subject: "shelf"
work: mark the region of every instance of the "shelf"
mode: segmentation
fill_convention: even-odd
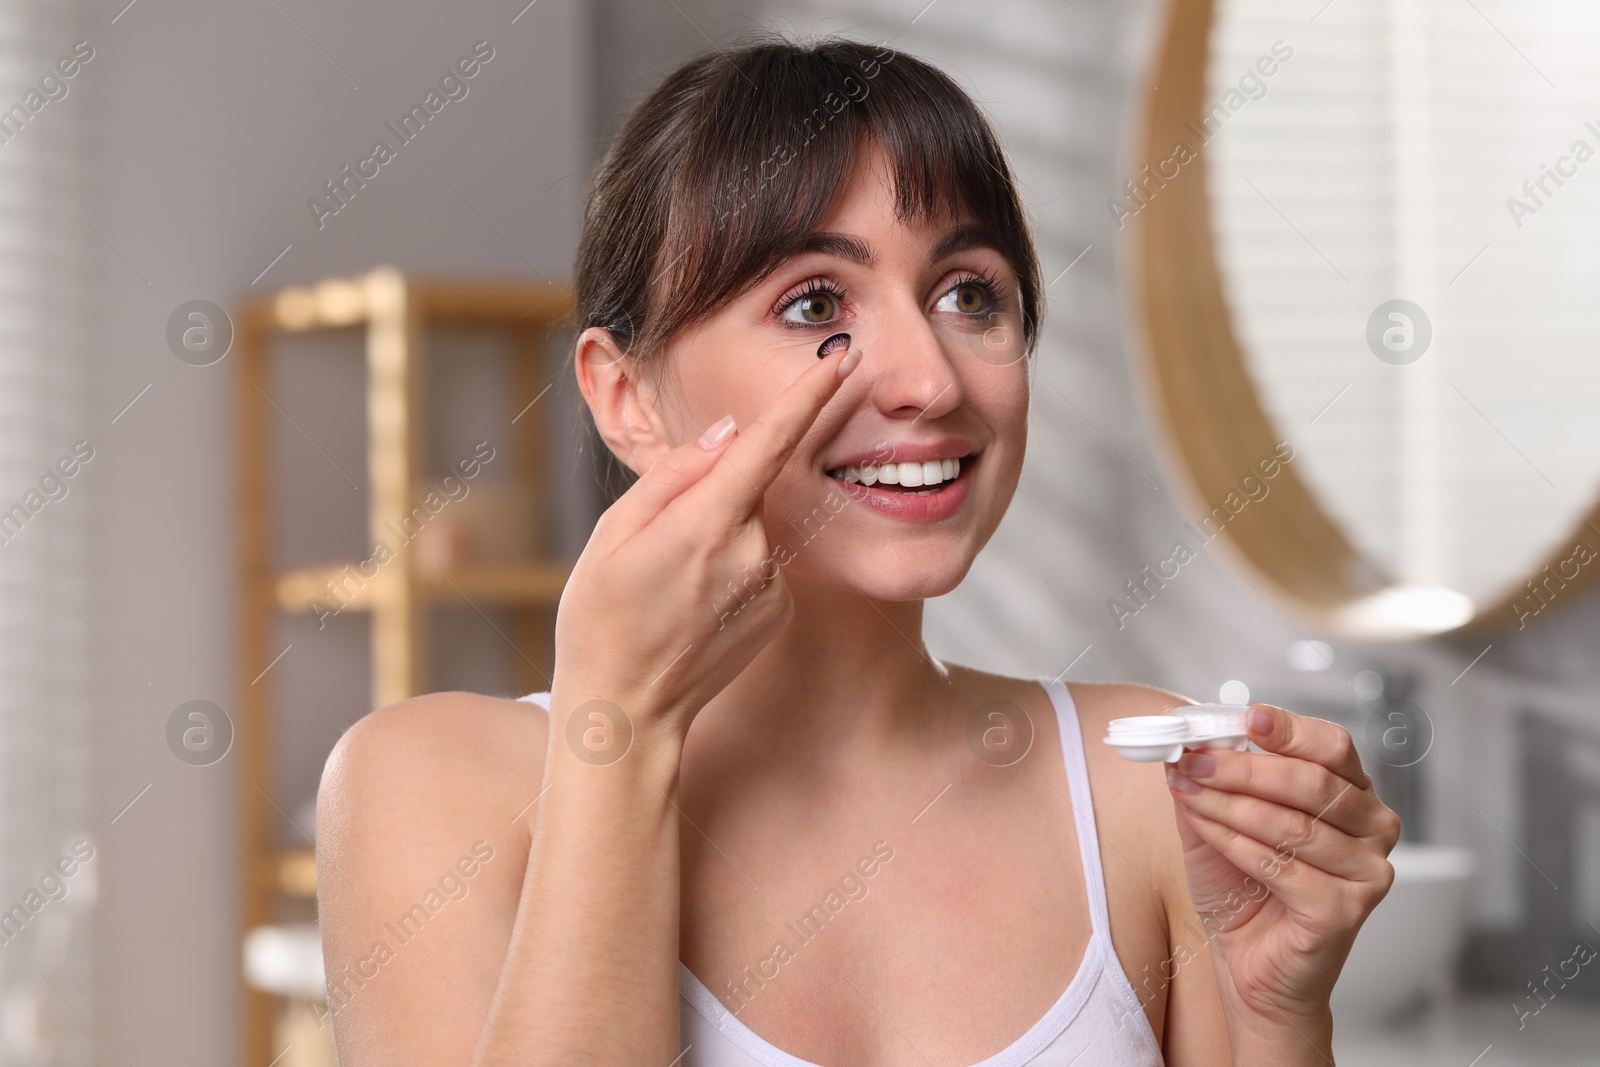
[[[328,279],[311,286],[294,286],[249,309],[259,324],[290,333],[363,326],[391,312],[402,300],[409,303],[413,311],[432,323],[515,326],[556,322],[572,310],[572,295],[565,286],[487,281],[471,282],[406,278],[391,269],[379,269],[361,277]]]
[[[312,848],[286,848],[278,836],[282,806],[256,784],[275,781],[278,721],[275,629],[286,613],[325,619],[329,613],[360,612],[370,621],[367,706],[379,708],[430,690],[431,608],[504,609],[514,683],[524,692],[538,687],[553,667],[555,610],[575,561],[548,557],[550,524],[561,508],[554,495],[551,403],[533,404],[551,385],[550,346],[559,331],[570,327],[573,298],[569,286],[495,279],[417,279],[384,267],[365,274],[288,287],[237,308],[235,364],[238,508],[239,651],[238,786],[240,799],[241,929],[247,960],[240,1038],[242,1067],[270,1067],[289,1042],[275,1037],[276,997],[318,996],[323,971],[315,928],[283,923],[317,896],[316,854]],[[366,521],[369,543],[413,545],[381,559],[342,559],[292,569],[277,567],[272,506],[278,478],[274,433],[281,430],[268,393],[291,386],[275,376],[276,341],[290,334],[341,333],[344,347],[361,350],[365,373]],[[449,513],[427,503],[437,484],[425,462],[434,399],[428,388],[432,341],[461,331],[503,334],[507,356],[505,452],[495,479],[476,482],[471,495],[451,495]],[[308,1042],[328,1041],[324,1030]]]
[[[448,575],[418,577],[420,589],[435,603],[445,603],[464,596],[475,603],[551,606],[557,605],[574,564],[569,561],[550,561],[516,565],[483,565],[464,568]]]
[[[474,565],[435,575],[420,573],[414,576],[415,590],[429,604],[445,605],[463,598],[476,605],[556,606],[572,568],[570,561],[548,560],[520,564]],[[398,579],[381,570],[372,580],[362,577],[355,563],[336,563],[280,571],[275,582],[276,603],[281,611],[296,613],[335,611],[369,611],[395,593]],[[338,595],[327,591],[330,582]]]
[[[309,848],[283,850],[278,857],[277,870],[277,888],[286,895],[295,898],[311,899],[315,897],[317,885],[315,851]]]

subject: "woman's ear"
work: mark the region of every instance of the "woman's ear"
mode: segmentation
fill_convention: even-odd
[[[639,363],[621,350],[607,330],[601,327],[590,327],[581,332],[576,342],[575,371],[579,387],[590,410],[599,433],[610,450],[637,475],[651,467],[659,455],[673,447],[669,432],[656,407],[656,391],[647,380],[641,396],[639,385],[643,376]]]

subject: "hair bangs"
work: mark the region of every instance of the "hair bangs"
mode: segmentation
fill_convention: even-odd
[[[1039,268],[1014,181],[994,130],[966,93],[945,74],[903,52],[833,37],[808,46],[758,40],[706,56],[681,72],[683,84],[664,90],[697,98],[673,137],[661,136],[673,149],[658,177],[669,189],[656,244],[637,355],[648,359],[679,329],[704,319],[758,284],[797,252],[821,225],[871,144],[882,147],[892,167],[897,220],[931,222],[967,214],[988,233],[1019,279],[1025,350],[1032,352],[1037,335]]]

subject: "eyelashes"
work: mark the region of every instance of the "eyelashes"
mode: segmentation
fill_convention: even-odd
[[[813,330],[835,326],[836,318],[819,321],[797,321],[784,316],[795,305],[824,295],[836,303],[842,303],[847,297],[847,290],[829,278],[818,275],[804,280],[778,300],[770,311],[786,329]],[[980,289],[987,299],[987,305],[982,311],[957,313],[975,320],[986,317],[1002,309],[1009,295],[1009,288],[999,280],[998,274],[992,268],[979,272],[963,271],[945,291],[940,300],[966,285]],[[829,337],[825,345],[834,339]]]
[[[1010,291],[999,278],[998,273],[991,268],[979,273],[969,273],[964,277],[959,278],[947,293],[964,285],[973,285],[983,290],[990,301],[990,306],[983,314],[1001,309]]]
[[[772,310],[774,315],[778,317],[785,327],[801,329],[815,329],[829,324],[820,322],[797,322],[783,318],[784,314],[792,307],[820,295],[827,295],[837,302],[842,302],[847,294],[845,289],[830,279],[820,276],[814,276],[807,279],[779,300]]]

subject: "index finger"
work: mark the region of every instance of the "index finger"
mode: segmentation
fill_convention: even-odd
[[[1363,768],[1353,740],[1348,730],[1328,720],[1296,714],[1269,704],[1254,704],[1248,714],[1249,738],[1266,751],[1299,758],[1321,765],[1360,789],[1371,789],[1372,781]]]
[[[731,513],[740,520],[754,513],[765,493],[826,404],[861,359],[860,349],[853,349],[841,356],[830,355],[802,372],[747,429],[742,431],[723,451],[721,459],[706,475],[672,502],[702,513],[708,507]]]

